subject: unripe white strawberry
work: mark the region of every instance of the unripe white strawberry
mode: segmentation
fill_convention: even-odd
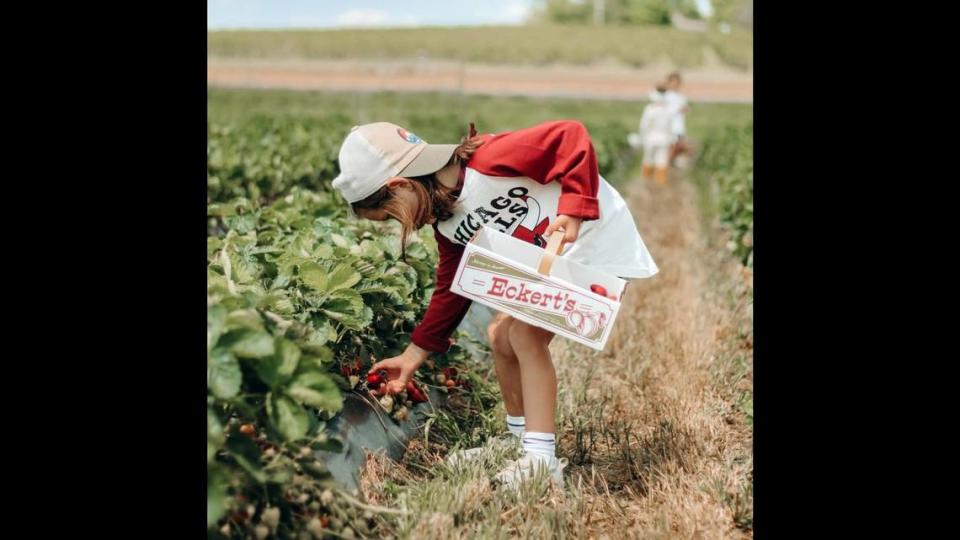
[[[318,518],[313,518],[308,522],[307,526],[307,530],[312,534],[315,539],[321,539],[324,535],[324,530],[323,526],[321,522]]]
[[[276,529],[279,523],[280,516],[280,512],[279,508],[275,507],[271,507],[264,510],[261,517],[261,522],[267,526],[272,530]]]

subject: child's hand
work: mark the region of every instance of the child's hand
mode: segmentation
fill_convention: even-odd
[[[582,220],[579,218],[566,215],[559,215],[557,220],[550,224],[545,231],[545,235],[549,237],[554,232],[561,228],[564,230],[564,241],[568,243],[574,242],[577,238]]]
[[[408,381],[412,380],[413,375],[429,354],[427,351],[411,343],[401,355],[383,360],[374,364],[367,373],[374,373],[384,369],[387,373],[387,379],[385,393],[390,394],[397,394],[405,389]],[[374,395],[381,395],[381,391],[373,391]]]

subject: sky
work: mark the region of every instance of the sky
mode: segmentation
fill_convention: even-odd
[[[446,25],[522,24],[538,0],[416,0],[396,1],[346,0],[207,0],[208,29],[247,28],[329,28]],[[712,11],[709,0],[696,0],[702,14],[707,15]]]
[[[395,1],[341,0],[207,0],[208,29],[244,28],[327,28],[441,25],[522,24],[536,0],[417,0]]]

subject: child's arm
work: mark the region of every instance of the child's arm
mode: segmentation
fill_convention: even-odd
[[[597,196],[599,188],[599,173],[595,152],[586,128],[581,122],[567,120],[547,122],[521,130],[493,135],[479,148],[468,162],[468,166],[484,174],[495,176],[526,176],[542,184],[558,180],[561,184],[561,194],[557,213],[585,220],[599,219],[599,206]]]
[[[464,250],[464,246],[454,243],[438,232],[435,226],[434,231],[438,245],[439,259],[435,281],[435,289],[424,317],[411,336],[411,341],[427,351],[438,352],[445,352],[450,346],[449,338],[466,313],[471,303],[469,299],[451,292],[450,288]]]

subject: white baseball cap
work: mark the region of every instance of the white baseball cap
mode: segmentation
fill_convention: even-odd
[[[458,145],[454,144],[430,144],[400,126],[386,122],[378,122],[353,127],[341,146],[338,159],[341,173],[333,180],[332,185],[351,203],[360,201],[377,191],[392,177],[416,177],[436,172],[448,163]]]

